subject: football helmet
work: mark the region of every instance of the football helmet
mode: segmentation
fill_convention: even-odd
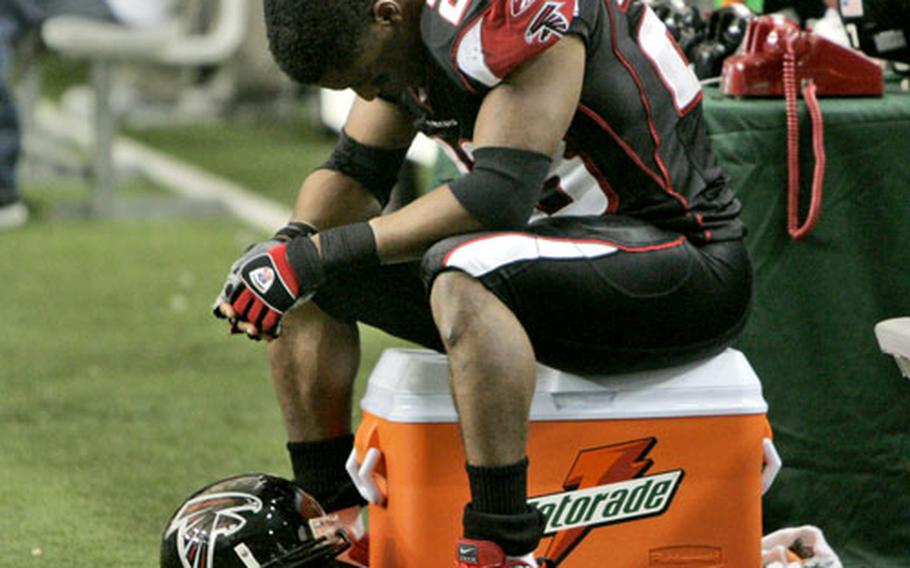
[[[681,0],[648,0],[647,3],[667,28],[668,32],[672,35],[687,58],[691,58],[692,51],[695,46],[704,40],[706,25],[704,20],[698,9]]]
[[[704,41],[694,47],[689,58],[693,64],[695,73],[699,79],[718,78],[721,74],[724,60],[738,50],[744,38],[750,20],[755,17],[755,13],[744,4],[740,3],[734,3],[718,9],[712,13],[709,19],[707,31],[704,37]]]
[[[288,480],[265,474],[244,474],[219,480],[201,489],[188,498],[168,520],[163,534],[160,555],[160,568],[284,568],[336,566],[334,558],[351,545],[336,515],[327,515],[315,499]]]

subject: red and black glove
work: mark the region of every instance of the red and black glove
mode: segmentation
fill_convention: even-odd
[[[251,257],[238,267],[238,280],[232,291],[225,290],[225,295],[239,320],[243,320],[255,326],[260,333],[277,336],[282,316],[294,306],[309,299],[325,278],[320,257],[315,245],[309,237],[298,237],[286,243],[280,242],[257,255]],[[291,256],[295,259],[294,266],[289,258],[289,247]]]
[[[234,311],[237,321],[245,321],[255,326],[260,334],[278,336],[283,315],[295,306],[310,299],[329,273],[339,269],[378,264],[379,260],[372,231],[367,223],[359,223],[320,232],[321,256],[310,236],[300,233],[286,241],[280,240],[281,230],[274,239],[253,247],[233,265],[224,289],[216,302],[215,315],[223,318],[218,307],[222,301],[229,303]]]

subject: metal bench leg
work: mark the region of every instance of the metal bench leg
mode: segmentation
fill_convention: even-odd
[[[113,145],[116,130],[114,114],[111,104],[112,63],[107,60],[96,60],[92,66],[92,78],[94,94],[94,109],[93,120],[94,124],[93,165],[94,189],[91,212],[93,216],[111,218],[114,211],[114,184]]]

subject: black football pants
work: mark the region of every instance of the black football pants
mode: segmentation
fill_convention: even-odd
[[[432,247],[420,262],[384,266],[338,274],[323,285],[314,300],[325,312],[345,321],[359,321],[441,352],[443,348],[431,315],[428,289],[442,271],[459,270],[477,278],[512,310],[525,327],[540,362],[561,370],[583,374],[600,374],[651,369],[681,364],[716,354],[730,344],[744,327],[751,298],[752,272],[748,254],[741,240],[695,245],[682,236],[625,216],[550,218],[534,223],[522,231],[477,233],[445,239]]]

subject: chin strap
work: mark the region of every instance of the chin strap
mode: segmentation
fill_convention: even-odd
[[[815,164],[811,190],[810,206],[805,222],[800,226],[799,221],[800,166],[799,157],[799,129],[797,75],[793,41],[787,41],[787,49],[784,55],[783,75],[787,120],[788,174],[788,232],[792,239],[797,240],[806,236],[815,226],[820,216],[823,194],[823,189],[826,166],[826,155],[824,147],[824,127],[820,107],[816,97],[816,85],[811,80],[807,81],[803,89],[803,96],[809,111],[812,124],[813,146]]]

